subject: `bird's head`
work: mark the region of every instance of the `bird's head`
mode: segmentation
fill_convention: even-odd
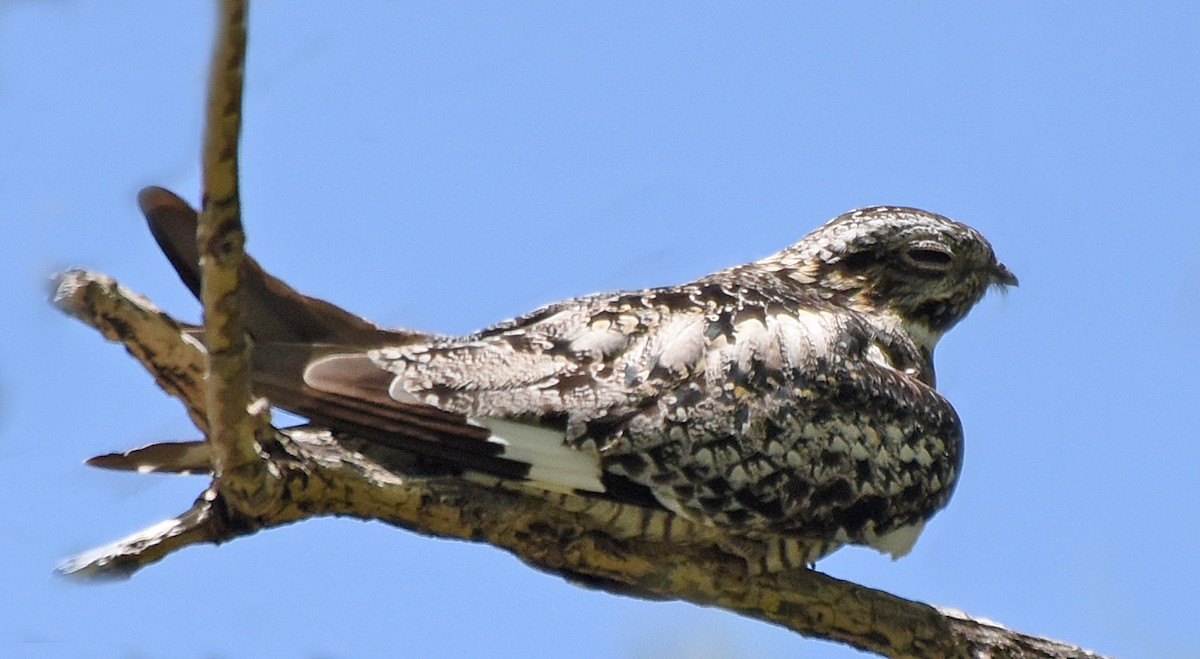
[[[991,246],[977,230],[933,213],[905,207],[871,207],[852,211],[831,220],[794,245],[770,258],[791,278],[821,295],[865,312],[886,313],[899,319],[919,342],[931,349],[938,338],[964,317],[991,286],[1017,286],[1017,279],[996,257]]]

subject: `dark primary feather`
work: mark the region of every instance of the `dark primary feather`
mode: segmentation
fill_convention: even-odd
[[[245,315],[252,319],[249,329],[259,343],[278,342],[330,343],[370,346],[401,343],[424,335],[408,330],[386,330],[323,300],[302,295],[280,280],[265,272],[254,259],[246,256],[240,283]],[[201,283],[197,237],[198,214],[185,201],[170,191],[156,187],[148,187],[139,192],[138,201],[152,234],[185,286],[199,299]]]
[[[759,261],[727,269],[681,286],[588,296],[556,303],[460,338],[380,329],[327,303],[300,295],[249,262],[245,274],[257,389],[277,404],[335,429],[409,451],[435,456],[463,469],[550,490],[586,492],[644,505],[648,499],[675,513],[742,538],[789,537],[817,546],[816,556],[846,542],[869,544],[899,554],[907,550],[923,522],[947,502],[961,463],[962,427],[951,405],[934,390],[932,352],[938,338],[963,317],[991,285],[1017,283],[977,231],[936,215],[913,209],[876,207],[844,214],[792,246]],[[195,224],[182,201],[162,190],[142,199],[151,226]],[[157,228],[155,234],[190,289],[197,283],[185,233]]]

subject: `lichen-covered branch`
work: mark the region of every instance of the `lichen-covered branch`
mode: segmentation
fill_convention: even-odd
[[[259,461],[276,476],[279,496],[252,515],[229,504],[222,489],[207,489],[188,513],[66,562],[61,570],[82,577],[123,577],[185,546],[205,542],[219,542],[315,516],[336,515],[378,520],[420,533],[492,544],[508,551],[534,567],[601,590],[654,599],[676,599],[725,608],[811,636],[843,642],[859,648],[893,657],[1098,657],[1078,647],[1020,633],[946,609],[940,609],[807,570],[752,575],[744,560],[712,545],[685,545],[614,536],[599,515],[550,499],[496,489],[454,477],[429,473],[404,455],[333,436],[320,429],[270,430],[271,438],[262,440]],[[60,308],[123,344],[191,410],[204,410],[203,388],[177,385],[178,373],[194,373],[202,353],[186,329],[107,277],[75,270],[60,277],[54,300]]]
[[[213,490],[206,490],[191,509],[176,517],[163,521],[115,542],[77,555],[60,564],[58,571],[65,576],[81,580],[112,580],[126,578],[142,567],[158,561],[182,547],[207,542],[220,541],[213,533],[214,526],[211,522]]]
[[[259,405],[256,415],[247,410],[251,397],[249,347],[243,327],[239,280],[243,262],[245,237],[241,221],[237,154],[240,131],[246,33],[246,0],[221,0],[218,4],[219,28],[210,74],[203,156],[203,195],[198,231],[201,277],[201,299],[204,309],[204,341],[208,351],[206,389],[208,424],[217,489],[227,496],[232,506],[248,513],[269,507],[274,496],[272,476],[258,456],[258,442],[268,430],[267,406]]]
[[[52,303],[61,310],[96,329],[107,339],[121,343],[154,376],[159,387],[183,402],[193,423],[204,433],[208,432],[207,406],[205,402],[205,354],[203,345],[189,333],[184,332],[181,325],[153,305],[148,299],[120,286],[116,281],[106,276],[81,270],[70,270],[57,276],[52,293]]]

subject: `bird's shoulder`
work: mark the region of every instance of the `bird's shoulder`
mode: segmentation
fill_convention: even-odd
[[[430,397],[430,403],[445,405],[471,391],[535,392],[542,399],[550,392],[562,403],[591,388],[599,405],[643,397],[690,378],[730,381],[743,386],[827,375],[870,357],[920,381],[924,367],[919,354],[902,333],[856,310],[841,307],[806,287],[774,279],[768,274],[731,270],[678,286],[595,294],[553,303],[470,334],[380,350],[374,355],[380,365],[403,377],[405,390],[455,393]]]

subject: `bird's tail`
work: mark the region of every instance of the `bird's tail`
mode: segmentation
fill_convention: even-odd
[[[380,345],[393,345],[426,338],[422,333],[408,330],[384,329],[360,317],[323,300],[303,295],[279,279],[268,274],[254,259],[247,256],[243,263],[240,286],[246,332],[259,344],[277,343],[336,344],[347,348],[354,347],[367,348]],[[197,242],[198,213],[174,193],[160,187],[147,187],[138,194],[138,202],[156,241],[185,285],[199,300],[201,283]]]
[[[480,442],[452,441],[464,434],[487,432],[470,426],[461,417],[424,405],[372,405],[362,400],[316,390],[304,384],[304,369],[312,360],[329,353],[361,352],[374,347],[429,340],[429,334],[403,329],[385,329],[328,302],[302,294],[264,270],[253,258],[245,257],[240,277],[244,327],[253,344],[252,373],[255,394],[267,397],[273,405],[309,418],[314,422],[340,428],[397,448],[430,450],[433,445],[467,467],[482,460],[490,464],[490,455],[474,455]],[[138,201],[152,234],[185,286],[199,299],[201,284],[197,238],[198,212],[173,192],[157,187],[149,187],[139,192]],[[113,469],[191,473],[205,470],[208,446],[201,442],[156,444],[131,451],[92,458],[88,464]],[[370,376],[380,380],[363,389],[386,392],[390,376],[376,369]],[[199,326],[190,329],[201,335]]]

